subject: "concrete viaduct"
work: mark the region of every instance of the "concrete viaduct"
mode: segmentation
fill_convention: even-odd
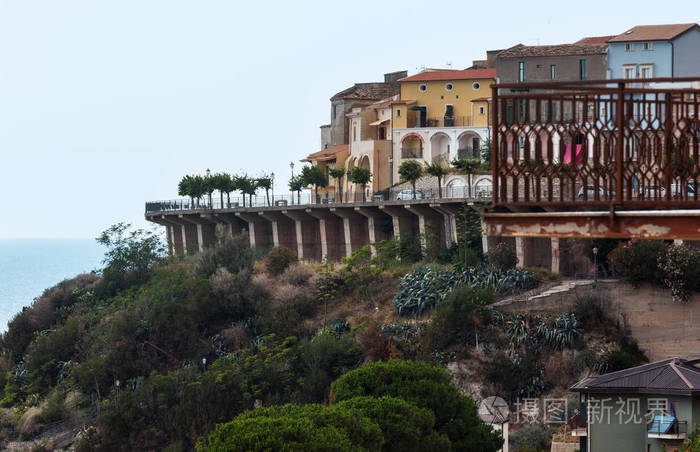
[[[276,246],[283,246],[292,250],[300,260],[315,261],[338,261],[360,248],[393,238],[405,238],[419,242],[425,248],[427,235],[435,237],[441,250],[451,247],[464,232],[460,219],[462,209],[470,209],[481,214],[488,204],[483,200],[453,199],[434,199],[370,202],[327,205],[321,204],[263,207],[204,208],[146,211],[146,220],[165,226],[169,250],[172,255],[192,255],[215,243],[215,230],[217,225],[223,225],[232,236],[246,232],[252,248],[266,250]],[[481,236],[484,251],[501,241],[510,243],[516,248],[520,265],[545,267],[559,273],[560,257],[559,238],[487,236],[485,232]],[[482,232],[488,228],[482,221]]]

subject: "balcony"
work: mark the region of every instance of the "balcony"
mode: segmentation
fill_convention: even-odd
[[[656,416],[653,421],[649,426],[648,435],[649,438],[661,439],[680,440],[685,439],[688,431],[687,421],[679,421],[670,416]]]
[[[498,93],[498,88],[510,88],[508,84],[495,86],[493,96],[497,122],[492,130],[494,195],[494,204],[502,206],[570,207],[579,206],[609,208],[612,204],[616,208],[699,208],[700,198],[694,188],[700,181],[700,116],[697,100],[700,90],[672,83],[688,81],[684,79],[657,79],[651,81],[667,83],[671,88],[628,88],[623,81],[599,81],[518,85],[523,87],[546,88],[546,93],[519,92],[503,95]]]
[[[426,117],[428,118],[415,117],[409,118],[407,124],[407,128],[437,128],[460,127],[473,127],[473,116],[452,116],[450,117],[446,116],[444,117]]]

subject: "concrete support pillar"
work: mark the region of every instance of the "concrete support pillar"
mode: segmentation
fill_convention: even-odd
[[[550,238],[551,244],[551,273],[560,273],[560,245],[559,238],[555,237]]]
[[[260,215],[256,212],[237,212],[234,214],[240,218],[248,224],[248,227],[250,243],[251,248],[258,249],[268,249],[273,246],[272,231],[272,226],[271,222]]]
[[[304,211],[319,221],[319,235],[321,247],[321,260],[338,261],[345,253],[345,237],[341,220],[326,208],[308,208]]]
[[[522,268],[525,266],[525,237],[515,237],[516,249],[517,261],[518,259],[517,267]]]
[[[431,204],[429,207],[438,215],[442,218],[442,229],[443,245],[445,248],[449,248],[454,244],[458,244],[458,234],[456,220],[456,211],[449,207],[438,204]]]
[[[369,231],[367,219],[352,208],[331,208],[330,211],[335,215],[341,218],[343,226],[343,233],[345,245],[345,256],[349,257],[353,251],[357,250],[370,243],[369,238]]]
[[[297,254],[297,258],[301,259],[298,248],[297,232],[295,222],[287,216],[278,211],[262,211],[257,213],[271,223],[272,241],[274,247],[281,246],[288,248]]]
[[[280,212],[294,222],[295,242],[298,259],[303,260],[321,260],[322,256],[320,233],[320,223],[318,219],[308,214],[304,208],[299,209],[287,209]]]
[[[489,244],[487,232],[487,228],[485,223],[482,218],[481,221],[481,229],[482,249],[484,254],[488,253],[489,248]]]
[[[428,244],[427,242],[428,238],[436,240],[437,249],[442,249],[446,247],[448,242],[445,229],[445,223],[443,215],[431,208],[425,205],[414,205],[406,205],[405,208],[416,216],[418,221],[418,229],[421,245],[423,249],[427,248]]]
[[[370,245],[372,257],[377,256],[376,243],[380,241],[389,239],[390,237],[382,230],[381,226],[383,222],[391,218],[385,213],[378,208],[373,206],[366,206],[364,207],[355,207],[354,210],[359,214],[365,217],[367,222],[368,242]]]
[[[209,214],[178,214],[178,219],[185,223],[189,223],[194,231],[190,232],[186,232],[188,245],[188,251],[192,252],[192,248],[196,252],[202,252],[205,247],[211,246],[216,243],[215,231],[216,221],[213,220]]]
[[[247,223],[233,213],[215,213],[211,215],[215,221],[226,226],[228,232],[232,237],[237,235],[246,230],[247,226]]]
[[[419,228],[417,218],[402,205],[380,205],[379,210],[390,216],[391,216],[393,225],[393,236],[399,240],[409,240],[417,237]]]

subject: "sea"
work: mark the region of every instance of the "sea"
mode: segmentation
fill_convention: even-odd
[[[25,306],[29,305],[47,289],[65,279],[101,268],[105,249],[93,239],[0,239],[0,332],[6,331],[8,321]]]

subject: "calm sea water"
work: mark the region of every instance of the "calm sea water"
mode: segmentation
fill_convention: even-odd
[[[0,332],[4,332],[8,321],[25,306],[31,304],[33,299],[41,295],[43,290],[63,280],[101,267],[104,250],[94,239],[0,239]]]

